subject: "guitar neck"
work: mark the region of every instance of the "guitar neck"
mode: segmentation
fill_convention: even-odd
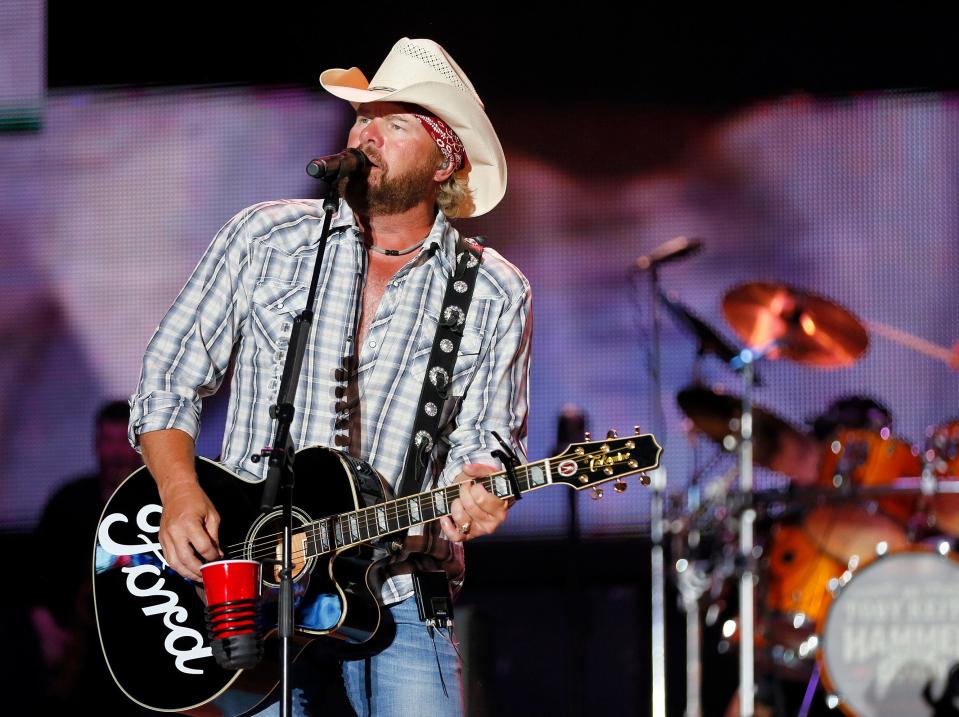
[[[650,433],[622,438],[612,437],[602,441],[573,444],[561,455],[518,466],[514,470],[517,492],[523,494],[554,484],[562,484],[577,490],[593,487],[601,483],[657,467],[662,449]],[[452,504],[459,496],[460,482],[447,486],[321,519],[306,526],[305,545],[306,557],[312,557],[371,541],[433,521],[450,514]],[[502,500],[515,494],[506,470],[472,480]]]
[[[307,558],[355,545],[373,541],[391,534],[434,521],[449,514],[454,500],[459,497],[460,483],[428,491],[315,521],[307,528],[306,547]],[[514,468],[519,493],[524,494],[551,484],[550,458]],[[471,481],[482,486],[498,498],[508,498],[513,496],[507,472],[501,471]]]

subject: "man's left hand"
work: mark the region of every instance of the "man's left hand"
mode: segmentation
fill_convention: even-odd
[[[499,471],[495,468],[485,464],[466,464],[454,482],[460,483],[459,498],[453,501],[449,515],[440,519],[441,528],[449,541],[458,542],[493,533],[506,518],[508,503],[492,494],[482,485],[475,480]]]

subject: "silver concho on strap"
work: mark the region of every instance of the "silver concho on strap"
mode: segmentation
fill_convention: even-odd
[[[474,253],[470,252],[467,259],[467,268],[473,268],[480,262]],[[464,254],[464,252],[461,252],[456,255],[457,264],[461,262]]]
[[[438,409],[437,405],[432,402],[427,402],[424,407],[425,412],[428,416],[433,417],[437,416]]]
[[[432,367],[429,372],[429,380],[436,388],[443,388],[449,383],[449,375],[447,371],[441,367]]]
[[[467,291],[468,286],[465,281],[457,280],[459,281],[454,282],[454,290],[458,293],[463,293]]]
[[[414,443],[417,447],[426,452],[431,452],[433,447],[433,441],[428,432],[424,430],[420,430],[415,434]]]
[[[450,353],[453,349],[453,344],[451,340],[447,339],[441,339],[440,346],[441,350],[445,353]]]
[[[444,309],[443,315],[444,320],[448,322],[455,317],[455,326],[462,326],[465,322],[465,313],[459,306],[449,306]]]

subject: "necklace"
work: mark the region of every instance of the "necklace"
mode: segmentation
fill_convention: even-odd
[[[406,248],[397,250],[391,249],[384,249],[371,244],[368,249],[378,253],[390,256],[399,256],[411,253],[412,252],[422,246],[426,240],[426,236],[422,240]]]

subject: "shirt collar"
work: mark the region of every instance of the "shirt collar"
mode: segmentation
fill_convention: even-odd
[[[440,264],[447,273],[451,274],[455,265],[455,250],[458,233],[442,211],[438,210],[431,230],[425,241],[421,251],[430,253],[439,259]],[[331,233],[336,230],[353,228],[352,235],[357,241],[361,240],[362,233],[358,225],[353,211],[346,201],[341,198],[338,209],[331,221]]]

